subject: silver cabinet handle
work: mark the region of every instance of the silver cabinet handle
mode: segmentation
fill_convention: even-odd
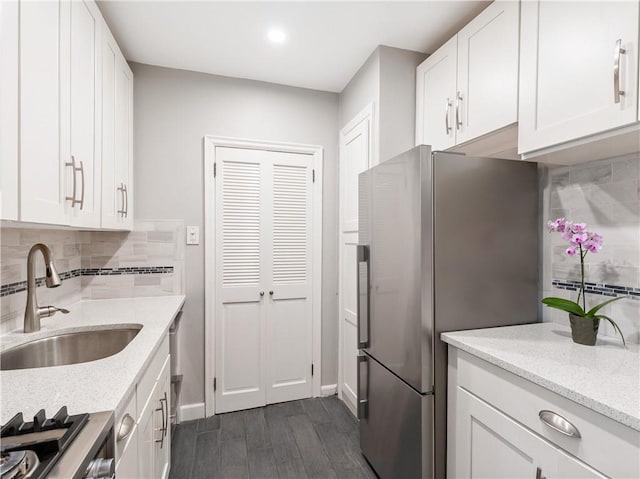
[[[71,158],[71,162],[66,162],[65,166],[72,168],[73,181],[72,186],[72,197],[67,196],[65,199],[70,201],[73,208],[76,204],[80,204],[80,210],[82,210],[84,205],[85,185],[84,168],[83,161],[80,161],[80,166],[76,167],[75,157],[72,154]],[[77,172],[81,172],[81,195],[80,200],[76,200],[77,192]]]
[[[369,309],[369,286],[370,282],[369,261],[369,247],[365,245],[357,245],[357,263],[358,273],[357,288],[357,322],[358,344],[358,349],[369,347],[369,322],[370,316]]]
[[[130,436],[130,435],[133,430],[135,424],[135,420],[127,413],[122,419],[119,427],[117,433],[116,439],[118,442],[123,440]]]
[[[164,445],[164,441],[166,434],[167,428],[166,424],[165,407],[167,399],[166,398],[166,391],[164,397],[159,400],[160,404],[160,408],[155,409],[162,413],[162,426],[160,429],[161,434],[161,438],[155,441],[156,443],[160,443],[160,448],[162,449]]]
[[[169,426],[169,409],[167,396],[167,392],[165,390],[164,395],[164,400],[166,415],[165,414],[164,433],[165,438],[167,435],[168,430]]]
[[[369,373],[368,360],[366,355],[362,354],[357,356],[358,363],[357,382],[357,419],[364,419],[368,417],[368,379]]]
[[[539,413],[539,417],[542,422],[551,428],[565,435],[576,438],[581,438],[581,435],[577,428],[570,422],[563,417],[552,411],[546,410],[541,410]]]
[[[546,477],[544,476],[542,476],[542,472],[541,468],[537,467],[536,470],[536,479],[546,479]]]
[[[452,105],[452,104],[449,98],[446,99],[445,114],[445,131],[448,136],[450,132],[452,128],[451,128],[449,120],[450,114],[450,109]]]
[[[68,196],[64,199],[71,201],[71,206],[74,207],[77,202],[76,198],[77,190],[76,168],[75,159],[73,155],[71,157],[71,162],[66,162],[64,166],[72,168],[72,196]]]
[[[120,186],[117,189],[118,192],[120,192],[121,200],[121,209],[117,210],[117,213],[122,217],[124,217],[125,210],[124,208],[125,204],[124,193],[124,184],[120,182]]]
[[[127,218],[128,216],[128,191],[126,183],[123,187],[124,199],[124,217]]]
[[[78,201],[80,208],[80,210],[83,210],[85,191],[85,177],[84,170],[83,161],[80,161],[80,166],[79,170],[81,174],[81,196],[79,201]]]
[[[456,130],[460,130],[463,124],[462,120],[462,116],[460,112],[460,103],[462,102],[463,98],[461,93],[457,91],[456,96],[456,105],[455,109],[456,125]]]
[[[620,80],[620,59],[621,55],[626,53],[626,49],[622,48],[622,39],[617,39],[614,54],[613,76],[614,98],[614,103],[620,103],[620,96],[624,96],[625,92],[621,89]]]

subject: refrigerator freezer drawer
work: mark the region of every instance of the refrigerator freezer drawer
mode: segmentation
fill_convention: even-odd
[[[360,444],[362,452],[381,479],[404,478],[433,478],[433,395],[420,394],[365,353],[361,358],[358,371],[359,377],[359,399],[366,407],[359,408],[360,420]]]

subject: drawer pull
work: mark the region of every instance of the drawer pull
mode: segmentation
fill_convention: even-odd
[[[127,438],[131,433],[135,424],[134,419],[127,413],[123,418],[120,423],[120,425],[117,434],[117,442],[121,441]]]
[[[544,424],[557,431],[568,436],[576,438],[581,438],[581,435],[577,428],[570,422],[558,414],[548,410],[541,410],[539,413],[539,417]]]

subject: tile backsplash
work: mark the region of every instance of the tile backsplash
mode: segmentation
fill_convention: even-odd
[[[604,308],[603,313],[613,318],[620,326],[628,341],[640,343],[640,154],[597,161],[570,167],[544,169],[541,179],[541,186],[543,202],[541,219],[543,223],[542,242],[542,296],[558,296],[576,300],[576,284],[580,278],[580,268],[579,259],[565,255],[566,243],[559,234],[552,234],[544,232],[547,220],[564,217],[571,221],[587,223],[589,229],[600,233],[604,238],[603,250],[596,254],[588,253],[585,262],[585,276],[588,283],[587,306],[599,303],[616,296],[628,297]],[[568,323],[567,313],[543,307],[543,320]],[[610,324],[601,324],[602,333],[615,336]]]
[[[184,290],[184,221],[163,220],[147,221],[136,221],[133,232],[96,232],[10,228],[0,228],[0,332],[21,328],[26,300],[26,260],[28,252],[33,244],[43,242],[51,248],[56,266],[63,279],[61,286],[53,289],[45,288],[40,280],[38,290],[38,300],[40,304],[68,305],[83,298],[95,299],[182,294]],[[36,273],[39,278],[43,275],[44,267],[42,256],[38,255],[36,261]]]

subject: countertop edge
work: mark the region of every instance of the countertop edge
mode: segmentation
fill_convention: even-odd
[[[149,366],[153,358],[160,346],[164,337],[168,332],[173,322],[184,306],[186,298],[184,295],[175,295],[177,296],[181,296],[181,299],[175,310],[171,315],[171,319],[167,323],[147,357],[131,382],[117,404],[113,411],[114,419],[118,414],[136,387],[140,379],[144,374],[144,373]]]
[[[640,431],[640,419],[634,417],[625,412],[619,410],[599,401],[569,389],[562,385],[503,360],[491,354],[469,345],[463,341],[451,336],[447,333],[441,333],[441,339],[448,344],[499,367],[524,379],[532,382],[583,406],[637,431]]]

